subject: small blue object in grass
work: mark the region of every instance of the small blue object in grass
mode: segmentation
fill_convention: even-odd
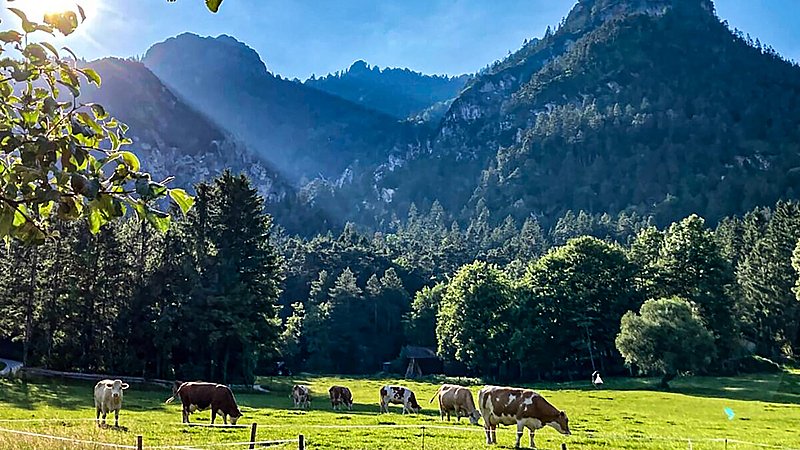
[[[727,416],[729,420],[733,420],[735,415],[733,410],[730,408],[726,407],[725,409],[724,407],[724,411]]]

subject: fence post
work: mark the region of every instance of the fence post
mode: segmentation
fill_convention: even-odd
[[[425,448],[425,425],[421,426],[422,436],[422,450],[426,449]]]
[[[305,441],[303,433],[298,436],[298,449],[301,450],[305,450]]]
[[[254,422],[251,425],[251,429],[250,440],[249,449],[252,450],[255,448],[255,443],[257,428],[257,424],[258,423]]]
[[[136,446],[137,450],[143,450],[143,436],[141,435],[137,435],[137,442]]]
[[[728,445],[728,440],[729,439],[725,438],[725,445],[724,449],[727,450],[728,446],[727,443]]]
[[[561,446],[561,450],[567,450],[567,445],[566,443],[562,443]]]

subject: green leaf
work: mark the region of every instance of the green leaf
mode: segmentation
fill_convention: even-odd
[[[44,19],[45,23],[54,27],[59,30],[62,34],[66,36],[74,32],[78,25],[78,17],[74,11],[64,11],[66,12],[45,14]]]
[[[0,32],[0,41],[7,43],[15,42],[20,43],[22,40],[23,35],[15,30],[9,30],[7,31]]]
[[[130,171],[134,172],[138,172],[140,169],[140,162],[138,158],[134,153],[127,151],[121,151],[120,154],[124,163],[128,167]]]
[[[108,115],[105,109],[102,105],[98,104],[91,104],[90,106],[92,110],[95,115],[96,119],[101,120],[102,120],[108,117]]]
[[[21,19],[22,23],[23,29],[26,33],[30,33],[36,30],[36,24],[28,20],[28,19],[24,12],[16,8],[9,7],[8,10],[15,14]]]
[[[88,79],[89,82],[94,84],[99,87],[101,86],[101,78],[98,73],[94,70],[90,68],[77,69]]]
[[[181,189],[171,189],[168,193],[171,198],[180,208],[184,215],[193,207],[195,200],[192,196],[188,195],[185,190]]]
[[[57,58],[59,58],[59,55],[55,47],[51,44],[47,42],[39,42],[39,44],[46,48]]]
[[[155,210],[150,210],[146,216],[148,222],[153,225],[155,229],[161,232],[167,231],[169,227],[171,219],[169,215],[163,212]]]
[[[205,0],[206,5],[208,9],[215,13],[217,13],[222,2],[222,0]]]
[[[76,98],[80,96],[80,91],[76,87],[66,83],[65,82],[61,80],[57,80],[57,83],[67,87],[70,91],[73,97],[77,97]]]
[[[91,205],[90,203],[90,208],[88,218],[90,232],[93,234],[97,234],[99,232],[100,228],[103,223],[103,218],[101,213],[99,209],[99,205]]]

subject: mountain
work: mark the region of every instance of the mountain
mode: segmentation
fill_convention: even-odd
[[[455,77],[422,74],[408,69],[370,67],[363,59],[353,63],[349,69],[319,78],[311,78],[305,81],[306,85],[340,97],[374,110],[383,112],[399,119],[415,116],[422,121],[439,119],[432,115],[424,116],[424,112],[435,105],[445,103],[455,98],[468,80],[468,74]]]
[[[270,73],[257,53],[246,45],[228,36],[206,38],[186,33],[154,45],[148,50],[143,60],[144,64],[181,97],[245,143],[255,156],[277,168],[284,177],[299,187],[318,180],[335,185],[346,183],[360,167],[370,167],[384,163],[391,154],[405,155],[409,151],[408,146],[417,142],[415,127],[390,116],[296,82],[283,79]]]
[[[100,103],[115,117],[129,126],[128,137],[134,141],[130,149],[138,154],[146,164],[144,168],[157,179],[175,176],[174,186],[190,187],[198,181],[212,177],[227,168],[246,173],[268,201],[275,202],[282,200],[291,190],[288,183],[268,165],[254,158],[241,143],[236,142],[231,135],[179,99],[149,70],[139,62],[106,57],[86,64],[99,73],[103,81],[99,89],[90,84],[83,88],[81,101]]]
[[[429,151],[420,152],[386,175],[362,180],[365,196],[380,218],[405,213],[412,202],[422,209],[438,199],[449,212],[464,218],[487,210],[495,223],[510,215],[519,221],[534,214],[548,224],[568,210],[617,213],[623,211],[655,215],[661,224],[696,212],[712,220],[800,194],[800,69],[770,49],[748,41],[717,18],[711,0],[580,0],[559,28],[532,42],[471,80],[453,102],[430,141]],[[390,203],[387,199],[383,192],[392,192]],[[353,187],[345,195],[355,195]]]

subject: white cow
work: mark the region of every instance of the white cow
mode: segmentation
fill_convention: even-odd
[[[113,380],[107,379],[98,382],[95,386],[94,391],[94,399],[96,410],[96,421],[98,426],[101,426],[100,417],[102,412],[102,424],[105,425],[107,414],[112,411],[115,413],[115,427],[119,427],[119,413],[122,407],[123,391],[129,387],[128,383],[124,383],[120,380]]]

